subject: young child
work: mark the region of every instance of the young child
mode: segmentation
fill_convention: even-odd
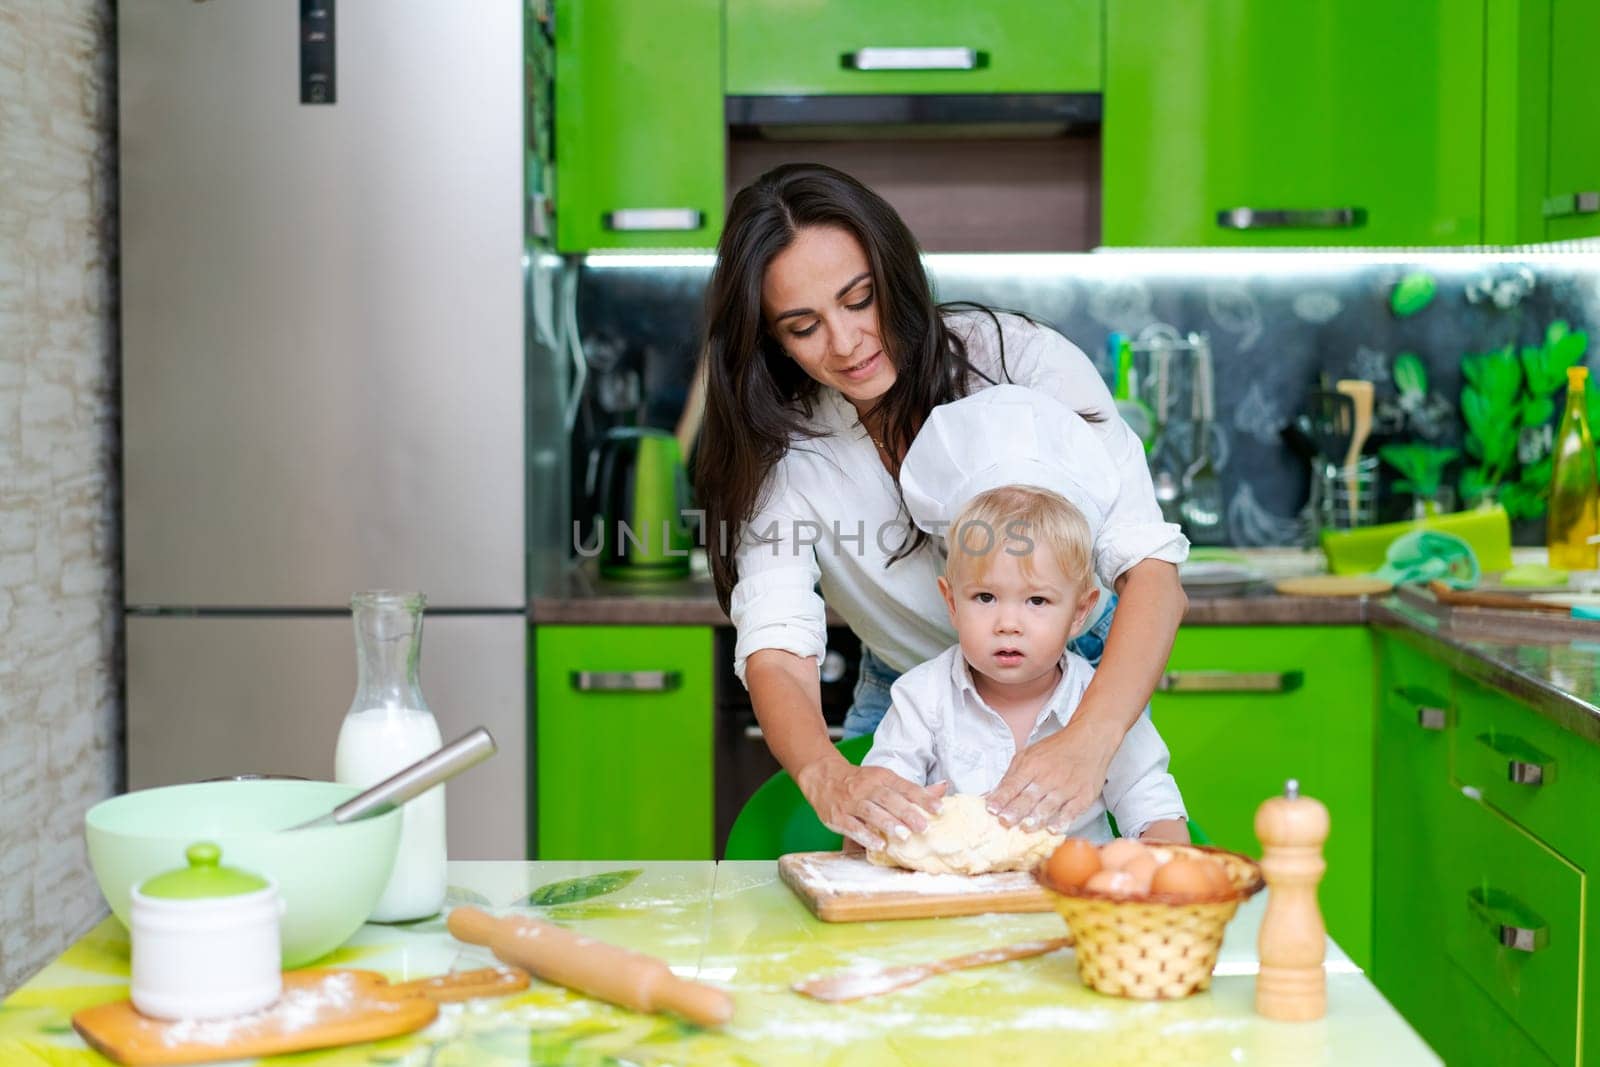
[[[950,793],[987,793],[998,784],[1018,752],[1064,728],[1094,674],[1088,662],[1065,647],[1083,625],[1100,596],[1093,569],[1094,536],[1084,512],[1060,493],[1035,485],[1000,485],[977,492],[948,524],[945,573],[937,582],[958,636],[958,645],[901,676],[891,687],[891,704],[863,764],[884,767],[922,786],[948,781]],[[1065,832],[1099,842],[1111,839],[1108,809],[1123,836],[1188,842],[1186,811],[1168,767],[1169,752],[1146,713],[1130,729],[1108,769],[1102,797]],[[1008,467],[1080,497],[1092,511],[1095,502],[1062,460],[1013,458]],[[962,444],[968,467],[981,442]],[[969,479],[953,491],[958,500],[974,482]],[[913,515],[926,529],[929,524],[912,500]],[[918,458],[915,445],[905,464]]]

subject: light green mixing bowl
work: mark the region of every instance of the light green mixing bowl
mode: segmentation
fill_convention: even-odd
[[[196,783],[143,790],[108,799],[88,810],[85,819],[89,859],[102,892],[119,921],[129,924],[131,889],[153,875],[186,865],[185,850],[199,840],[219,844],[224,865],[271,877],[276,883],[285,906],[280,927],[283,966],[289,968],[305,965],[338,947],[365,922],[385,887],[396,857],[401,822],[399,810],[343,825],[291,832],[282,829],[328,812],[361,791],[355,787],[326,782],[285,780],[249,780]]]

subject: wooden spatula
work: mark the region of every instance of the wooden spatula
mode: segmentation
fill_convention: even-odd
[[[1528,611],[1570,616],[1571,610],[1570,605],[1531,600],[1528,596],[1506,593],[1493,593],[1454,589],[1442,581],[1434,580],[1429,582],[1428,588],[1439,602],[1459,606],[1518,611]]]
[[[871,973],[843,972],[811,978],[793,985],[795,991],[825,1002],[845,1002],[881,994],[912,985],[930,977],[956,970],[982,966],[1045,954],[1074,944],[1073,937],[1023,943],[956,956],[926,964],[895,966]]]
[[[1359,513],[1360,485],[1356,466],[1370,433],[1374,407],[1374,386],[1372,382],[1358,379],[1343,379],[1336,383],[1337,392],[1350,397],[1353,403],[1353,423],[1349,448],[1344,460],[1349,498],[1348,505],[1350,526],[1356,526],[1356,517]]]

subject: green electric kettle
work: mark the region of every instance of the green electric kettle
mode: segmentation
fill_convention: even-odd
[[[602,578],[627,580],[680,578],[689,574],[692,536],[686,511],[692,508],[687,476],[675,436],[663,430],[637,427],[611,428],[591,456],[595,510],[600,524],[598,553]]]

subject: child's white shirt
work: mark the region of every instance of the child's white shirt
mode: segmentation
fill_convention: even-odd
[[[951,793],[987,794],[999,784],[1017,752],[1012,728],[980,697],[959,644],[904,673],[891,687],[891,703],[862,765],[884,767],[921,786],[948,780]],[[1180,792],[1168,769],[1169,750],[1154,727],[1147,708],[1127,733],[1109,766],[1101,796],[1070,826],[1069,835],[1099,842],[1111,840],[1108,809],[1123,836],[1135,837],[1156,820],[1188,818]],[[1027,742],[1029,746],[1062,730],[1070,719],[1093,675],[1093,667],[1079,655],[1064,651],[1060,681],[1041,708]]]

